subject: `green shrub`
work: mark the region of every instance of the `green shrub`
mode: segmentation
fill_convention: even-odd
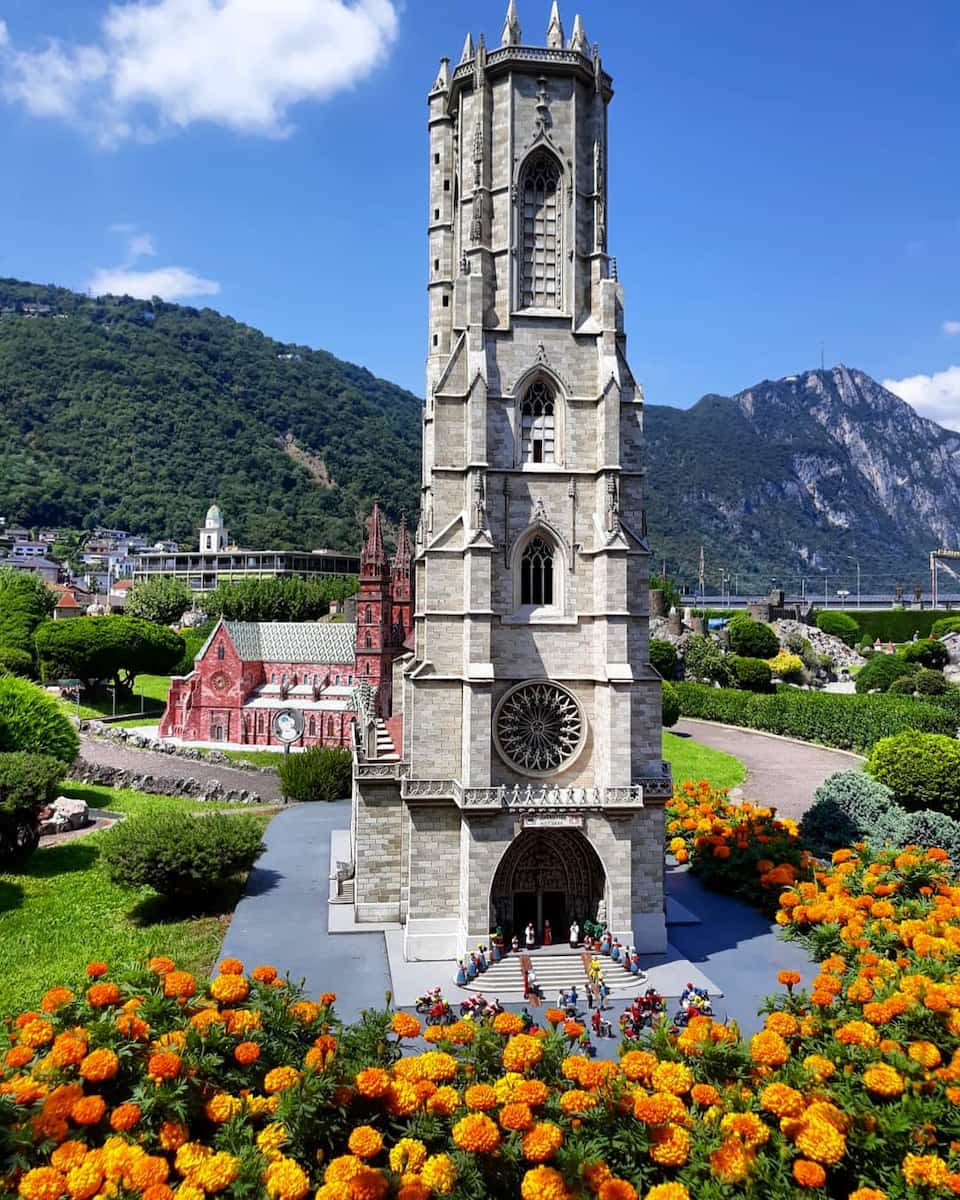
[[[941,638],[949,633],[960,632],[960,615],[944,617],[934,621],[930,631],[931,636],[935,638]]]
[[[303,752],[286,755],[277,769],[284,795],[290,799],[298,802],[319,801],[333,801],[350,795],[352,776],[352,759],[349,752],[341,749],[317,746]]]
[[[172,669],[171,674],[175,676],[184,676],[190,674],[194,669],[194,660],[207,639],[209,632],[202,632],[198,629],[184,629],[180,635],[184,643],[185,649],[183,657]]]
[[[736,655],[730,655],[727,659],[727,663],[732,672],[737,685],[744,690],[761,693],[771,691],[771,685],[772,673],[769,665],[761,659]]]
[[[823,857],[829,856],[834,850],[847,847],[865,838],[871,830],[875,830],[881,818],[893,803],[893,795],[890,789],[859,769],[834,773],[826,778],[814,792],[814,802],[804,815],[800,823],[801,843],[814,853]]]
[[[779,649],[779,641],[773,629],[763,622],[755,621],[745,614],[739,614],[728,623],[731,648],[736,655],[766,660],[775,656]]]
[[[36,848],[38,843],[37,824],[40,810],[55,800],[60,782],[65,772],[65,764],[58,759],[45,755],[17,751],[0,754],[0,870],[11,870],[19,868]]]
[[[960,743],[953,737],[911,729],[877,741],[865,766],[872,776],[889,787],[898,803],[911,810],[929,808],[952,815],[960,814]]]
[[[916,844],[926,848],[941,848],[949,854],[952,863],[955,867],[960,866],[960,822],[944,813],[928,809],[905,814],[900,845]]]
[[[79,741],[75,730],[55,698],[47,694],[43,689],[27,680],[10,675],[0,677],[0,719],[2,726],[0,733],[0,751],[21,751],[49,755],[68,765],[76,758],[79,748]]]
[[[0,646],[0,674],[9,674],[30,677],[34,672],[34,660],[32,655],[27,651],[15,646]]]
[[[855,689],[859,694],[878,690],[885,693],[894,680],[914,673],[917,668],[904,660],[899,654],[875,654],[859,671],[855,680]]]
[[[934,639],[926,638],[909,644],[902,649],[901,655],[906,663],[917,664],[932,669],[942,669],[948,661],[948,654],[947,647],[940,641]]]
[[[948,689],[948,682],[941,671],[925,668],[921,668],[913,677],[916,692],[922,695],[944,695]]]
[[[816,619],[816,626],[823,632],[839,638],[846,644],[852,648],[855,644],[861,629],[858,622],[851,617],[847,613],[827,610],[819,613]]]
[[[649,659],[651,664],[664,680],[673,680],[676,674],[677,658],[677,652],[675,646],[669,641],[658,639],[651,639],[649,646]]]
[[[0,674],[5,669],[8,673],[32,676],[35,672],[33,634],[38,625],[52,613],[57,598],[37,575],[6,568],[0,571]]]
[[[699,682],[713,682],[726,683],[729,679],[729,671],[724,654],[717,643],[713,639],[700,635],[694,635],[687,640],[683,653],[683,666],[685,675]]]
[[[767,731],[845,749],[865,752],[882,738],[911,729],[951,735],[957,727],[957,717],[944,706],[905,697],[878,695],[845,695],[788,688],[766,695],[688,683],[675,684],[682,715]]]
[[[193,903],[221,890],[251,868],[263,850],[260,820],[248,815],[217,814],[194,816],[181,812],[165,810],[130,817],[104,833],[100,845],[101,857],[113,882],[133,888],[149,886],[169,900],[182,900]]]
[[[916,675],[916,674],[912,674],[896,677],[887,689],[887,695],[913,696],[916,692]]]
[[[680,716],[680,702],[674,686],[665,680],[661,684],[661,694],[662,724],[664,728],[669,728],[675,725]]]

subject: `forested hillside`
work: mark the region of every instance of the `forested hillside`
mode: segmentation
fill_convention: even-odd
[[[153,536],[191,540],[211,499],[222,504],[233,538],[249,546],[357,548],[361,519],[375,495],[393,518],[404,508],[416,513],[419,475],[419,398],[327,353],[279,343],[215,311],[125,298],[89,299],[66,290],[0,279],[0,513],[10,521],[89,528],[97,524],[127,528]],[[34,303],[51,309],[36,316],[25,315]]]

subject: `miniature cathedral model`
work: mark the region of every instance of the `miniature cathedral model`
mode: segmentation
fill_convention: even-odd
[[[376,738],[357,730],[352,824],[355,916],[359,922],[401,921],[408,959],[449,959],[501,932],[595,920],[641,952],[664,950],[663,809],[673,787],[661,754],[660,678],[648,663],[647,546],[642,495],[642,393],[625,360],[622,289],[607,247],[607,112],[613,85],[577,16],[568,39],[554,2],[543,46],[525,42],[512,0],[496,50],[468,36],[458,65],[443,59],[429,98],[429,319],[421,510],[414,551],[414,649],[394,665],[392,752],[379,756]]]

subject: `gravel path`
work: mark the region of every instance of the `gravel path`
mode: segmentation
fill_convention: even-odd
[[[855,754],[797,742],[749,730],[692,719],[681,719],[671,732],[687,736],[704,745],[732,755],[741,760],[747,768],[747,777],[741,786],[746,799],[752,802],[774,805],[782,816],[799,819],[810,805],[816,788],[829,775],[839,771],[859,769],[864,760]]]
[[[191,760],[152,751],[130,748],[116,741],[80,736],[80,754],[88,762],[139,773],[174,779],[193,778],[204,783],[219,781],[225,789],[244,789],[257,793],[267,802],[279,801],[281,797],[279,782],[275,772],[262,772],[246,771],[198,760]]]

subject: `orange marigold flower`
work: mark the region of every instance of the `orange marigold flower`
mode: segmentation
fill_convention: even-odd
[[[451,1131],[454,1144],[460,1149],[472,1152],[493,1152],[500,1144],[500,1133],[495,1123],[483,1113],[470,1113],[455,1123]]]
[[[163,978],[163,991],[165,996],[169,998],[186,999],[191,997],[197,992],[197,983],[195,977],[188,972],[175,970],[166,974]]]
[[[520,1079],[513,1090],[512,1099],[525,1103],[534,1108],[545,1103],[549,1095],[549,1089],[543,1081],[538,1079]]]
[[[456,1088],[445,1086],[437,1089],[429,1098],[426,1105],[427,1111],[438,1115],[449,1116],[460,1107],[460,1096]]]
[[[572,1089],[561,1094],[560,1099],[561,1110],[567,1115],[575,1115],[588,1111],[598,1105],[598,1099],[593,1093],[580,1089]]]
[[[76,1123],[82,1125],[94,1125],[101,1121],[106,1111],[106,1103],[100,1095],[84,1096],[74,1103],[70,1111],[70,1117]]]
[[[670,1120],[681,1122],[687,1120],[687,1112],[681,1100],[671,1093],[655,1093],[648,1095],[639,1090],[634,1093],[634,1116],[639,1120],[651,1125],[660,1125]]]
[[[827,1120],[804,1120],[794,1139],[798,1149],[808,1158],[829,1165],[839,1162],[845,1153],[846,1145],[844,1136]]]
[[[104,1173],[100,1161],[91,1155],[83,1161],[70,1169],[67,1176],[67,1190],[72,1200],[88,1200],[99,1192],[103,1183]]]
[[[391,1083],[386,1096],[386,1104],[387,1110],[391,1115],[401,1117],[410,1115],[420,1107],[421,1099],[416,1087],[412,1084],[403,1080],[396,1080]]]
[[[921,1186],[938,1187],[944,1184],[950,1172],[947,1163],[937,1155],[919,1155],[907,1154],[904,1159],[901,1168],[903,1176],[909,1186]]]
[[[133,1128],[141,1118],[141,1111],[138,1105],[132,1102],[128,1102],[117,1106],[111,1112],[109,1121],[111,1128],[118,1132],[125,1132]]]
[[[745,1147],[739,1138],[733,1137],[725,1140],[718,1149],[712,1152],[709,1157],[710,1169],[723,1182],[733,1184],[743,1182],[748,1176],[755,1160],[755,1151]]]
[[[42,1166],[28,1171],[21,1179],[18,1186],[18,1194],[25,1200],[57,1200],[66,1191],[66,1179],[63,1174],[52,1167]]]
[[[645,1193],[644,1200],[690,1200],[689,1192],[684,1185],[676,1182],[667,1182],[655,1185]]]
[[[149,1077],[156,1080],[175,1078],[180,1072],[182,1061],[179,1055],[171,1051],[158,1051],[151,1054],[148,1060],[147,1071]]]
[[[777,1082],[764,1087],[760,1095],[760,1103],[763,1108],[781,1118],[796,1118],[802,1115],[806,1104],[803,1094],[797,1090],[785,1084]]]
[[[130,1040],[141,1041],[146,1040],[150,1032],[149,1024],[132,1012],[122,1012],[116,1017],[115,1025],[118,1031]]]
[[[87,964],[85,971],[88,977],[94,979],[98,978],[104,975],[108,972],[109,968],[107,963],[103,961],[94,961]]]
[[[422,1141],[407,1137],[399,1140],[391,1149],[389,1153],[389,1162],[391,1170],[400,1175],[419,1172],[422,1168],[426,1158],[426,1147]]]
[[[774,1067],[783,1065],[788,1059],[790,1054],[789,1046],[780,1035],[770,1030],[763,1030],[752,1036],[750,1043],[750,1055],[754,1062],[764,1066]]]
[[[835,1032],[836,1040],[845,1045],[857,1045],[867,1047],[875,1047],[879,1041],[879,1036],[875,1028],[867,1022],[856,1020],[845,1022]]]
[[[553,1156],[563,1143],[563,1133],[559,1126],[551,1122],[542,1121],[535,1124],[524,1135],[522,1141],[522,1148],[524,1156],[529,1160],[535,1162],[543,1162]]]
[[[468,1108],[479,1111],[489,1111],[497,1106],[497,1098],[494,1088],[487,1084],[476,1084],[467,1088],[464,1094],[464,1102]]]
[[[888,1200],[887,1193],[879,1189],[868,1187],[861,1187],[850,1193],[848,1200]]]
[[[394,1033],[401,1038],[414,1038],[420,1035],[421,1029],[420,1022],[412,1015],[402,1012],[398,1012],[393,1015],[391,1022],[391,1027]]]
[[[817,1188],[822,1187],[826,1181],[826,1172],[820,1164],[802,1158],[794,1161],[792,1171],[795,1180],[801,1187]]]
[[[164,975],[174,970],[175,966],[174,960],[166,956],[153,956],[148,960],[147,965],[148,970],[158,975]]]
[[[47,991],[41,1002],[41,1007],[44,1012],[51,1013],[55,1012],[64,1005],[71,1002],[75,997],[73,992],[66,987],[58,986]]]
[[[241,1002],[249,995],[249,983],[242,975],[232,974],[221,974],[214,978],[210,985],[210,994],[220,1002],[230,1004]]]
[[[777,978],[777,982],[791,990],[795,986],[801,982],[801,974],[792,970],[783,970],[778,973]]]
[[[355,1085],[359,1093],[366,1098],[378,1098],[384,1096],[390,1087],[390,1080],[387,1072],[380,1068],[372,1067],[360,1071],[355,1077]]]
[[[629,1181],[618,1178],[612,1178],[603,1183],[598,1194],[600,1200],[637,1200],[639,1194]]]
[[[836,1071],[836,1066],[832,1061],[821,1055],[814,1054],[805,1057],[802,1064],[805,1069],[815,1076],[818,1082],[823,1082],[830,1078]]]
[[[727,1113],[721,1120],[721,1128],[725,1133],[739,1137],[746,1146],[751,1148],[761,1145],[769,1139],[769,1129],[755,1113],[749,1112]]]
[[[32,1048],[39,1048],[49,1044],[54,1038],[54,1026],[48,1021],[35,1017],[20,1028],[17,1040],[22,1044]]]
[[[96,1008],[105,1007],[118,1003],[121,999],[121,991],[117,984],[113,982],[94,983],[86,992],[86,999],[91,1006]]]
[[[690,1069],[681,1063],[664,1061],[658,1064],[652,1075],[652,1085],[655,1090],[683,1096],[689,1090],[694,1081],[694,1076]]]
[[[887,1098],[897,1096],[903,1093],[905,1086],[903,1078],[893,1067],[886,1064],[879,1064],[867,1068],[863,1076],[864,1085],[868,1091],[875,1095]]]
[[[145,1189],[142,1194],[142,1200],[173,1200],[174,1196],[173,1190],[168,1185],[161,1183],[151,1185]]]
[[[426,1186],[438,1194],[443,1195],[448,1194],[452,1191],[456,1178],[456,1167],[451,1158],[446,1154],[441,1153],[428,1157],[425,1162],[421,1171],[421,1177]]]
[[[533,1116],[530,1106],[523,1102],[514,1101],[506,1104],[501,1109],[499,1117],[501,1126],[505,1129],[522,1132],[530,1129],[533,1123]]]
[[[115,1052],[106,1048],[100,1048],[89,1053],[80,1063],[79,1074],[84,1078],[92,1082],[102,1082],[113,1078],[117,1075],[119,1068],[119,1059]]]
[[[522,1033],[524,1029],[524,1024],[522,1019],[518,1014],[507,1012],[501,1012],[495,1016],[492,1026],[494,1031],[498,1034],[512,1036]]]
[[[250,974],[255,981],[266,984],[271,984],[278,976],[277,968],[271,965],[257,965]]]
[[[691,1089],[691,1099],[697,1104],[706,1107],[720,1104],[721,1100],[721,1096],[718,1090],[714,1086],[706,1084],[695,1084]]]
[[[547,1022],[554,1026],[558,1025],[565,1020],[566,1014],[564,1010],[557,1008],[546,1008],[544,1015]]]
[[[267,1194],[274,1200],[304,1200],[310,1190],[309,1178],[301,1167],[293,1159],[281,1158],[268,1164],[264,1176],[264,1180]]]
[[[297,1084],[301,1078],[301,1072],[290,1066],[280,1066],[269,1071],[264,1078],[263,1089],[266,1093],[271,1094],[285,1090]]]
[[[543,1058],[543,1047],[540,1039],[526,1034],[520,1034],[510,1038],[503,1051],[503,1065],[505,1070],[522,1072],[535,1065]]]
[[[181,1122],[168,1120],[161,1123],[158,1138],[161,1148],[167,1151],[176,1151],[189,1140],[189,1131],[187,1126]]]
[[[242,975],[244,970],[244,965],[242,961],[234,957],[229,957],[222,959],[218,966],[218,972],[221,974],[229,974]]]
[[[565,1020],[563,1027],[563,1032],[565,1036],[573,1040],[580,1038],[586,1027],[580,1022],[573,1020]]]
[[[796,1035],[799,1030],[799,1023],[796,1017],[789,1013],[777,1011],[767,1015],[764,1025],[765,1029],[770,1030],[785,1038]]]
[[[691,1140],[689,1133],[681,1126],[671,1122],[652,1129],[649,1135],[649,1155],[654,1162],[664,1166],[680,1166],[687,1162],[689,1155]]]
[[[376,1157],[383,1149],[383,1139],[379,1131],[368,1125],[360,1125],[353,1129],[348,1140],[348,1146],[351,1152],[359,1158],[364,1159]]]
[[[50,1157],[50,1164],[62,1172],[68,1172],[83,1162],[89,1150],[85,1144],[77,1139],[64,1142],[53,1151]]]
[[[338,995],[334,992],[325,992],[321,994],[319,1002],[322,1007],[331,1007],[336,1001]]]
[[[234,1058],[240,1064],[245,1066],[254,1063],[259,1059],[261,1051],[257,1043],[250,1041],[245,1041],[238,1044],[234,1050]]]
[[[554,1168],[541,1166],[526,1171],[521,1183],[521,1200],[574,1200],[575,1193],[568,1188],[561,1173]]]
[[[18,1069],[29,1063],[34,1056],[34,1050],[30,1046],[20,1045],[15,1045],[8,1050],[4,1056],[5,1065],[14,1069]]]

